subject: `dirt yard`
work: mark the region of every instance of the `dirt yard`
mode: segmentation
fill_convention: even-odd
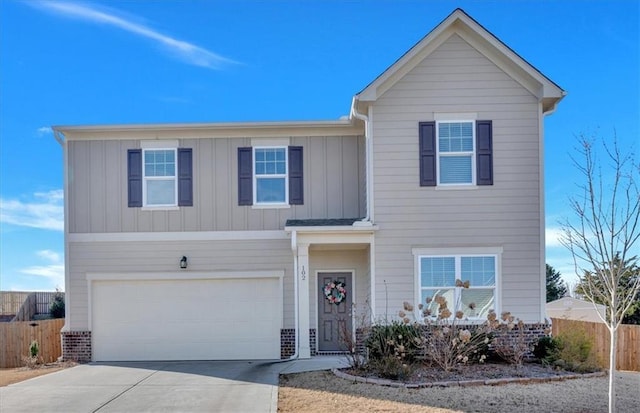
[[[338,411],[343,412],[416,412],[439,413],[470,412],[520,413],[537,412],[598,413],[607,411],[608,377],[584,378],[533,384],[511,384],[496,386],[489,386],[407,389],[360,383],[339,378],[327,371],[285,375],[281,376],[279,392],[278,411],[283,413],[294,412]],[[618,372],[616,376],[617,396],[617,409],[621,412],[640,412],[640,372]]]
[[[43,375],[49,374],[75,365],[74,363],[50,363],[52,364],[42,365],[32,369],[26,367],[12,368],[4,368],[0,369],[0,387],[6,386],[12,384]]]

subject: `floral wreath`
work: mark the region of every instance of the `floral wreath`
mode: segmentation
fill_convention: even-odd
[[[347,293],[345,287],[345,283],[338,281],[331,281],[325,284],[323,291],[326,298],[330,303],[338,305],[346,298]]]

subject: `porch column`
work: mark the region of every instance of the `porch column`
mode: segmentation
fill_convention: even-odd
[[[300,341],[299,344],[299,358],[311,358],[310,349],[310,337],[309,333],[310,323],[309,280],[310,276],[309,271],[309,244],[298,244],[298,284],[299,326],[298,336]]]

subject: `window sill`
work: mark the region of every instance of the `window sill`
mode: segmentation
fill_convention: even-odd
[[[286,209],[291,208],[291,205],[287,204],[254,204],[253,206],[252,204],[252,209]]]
[[[478,318],[480,317],[458,319],[453,316],[449,318],[445,319],[439,319],[435,317],[430,316],[424,320],[428,320],[428,323],[434,325],[434,324],[443,323],[443,325],[450,325],[454,324],[458,326],[473,325],[480,325],[484,324],[487,320],[487,318]]]
[[[454,190],[474,190],[478,189],[478,185],[471,184],[459,185],[449,185],[439,184],[435,186],[436,191],[437,190],[447,190],[445,191]]]
[[[180,209],[178,206],[145,206],[140,208],[141,211],[176,211]]]

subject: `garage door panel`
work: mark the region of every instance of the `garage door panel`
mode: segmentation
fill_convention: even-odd
[[[148,360],[248,359],[277,359],[280,355],[280,331],[282,320],[282,293],[279,278],[250,278],[242,279],[92,281],[92,333],[94,360],[103,361]]]

